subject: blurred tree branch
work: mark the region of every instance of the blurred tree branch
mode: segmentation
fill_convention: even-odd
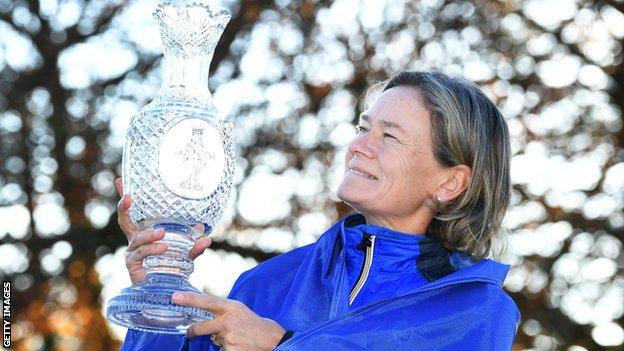
[[[621,2],[614,0],[607,0],[608,3],[620,12],[624,14],[624,4]]]
[[[91,325],[104,326],[98,299],[100,289],[92,267],[98,258],[126,244],[113,215],[103,228],[95,229],[85,214],[86,203],[94,199],[116,202],[116,196],[97,192],[93,184],[94,175],[104,172],[116,173],[118,150],[105,161],[106,145],[103,141],[110,136],[108,119],[98,120],[104,100],[124,99],[143,104],[145,97],[120,89],[125,83],[149,79],[161,56],[143,52],[140,47],[123,38],[118,39],[138,56],[136,65],[114,76],[98,78],[87,88],[69,89],[60,80],[59,56],[68,48],[113,31],[112,21],[124,12],[124,2],[106,3],[89,27],[80,27],[80,20],[64,29],[65,40],[51,40],[55,33],[48,18],[42,18],[38,0],[11,4],[11,6],[28,6],[41,23],[39,31],[30,33],[26,27],[14,22],[11,9],[0,9],[0,19],[12,30],[28,37],[43,58],[41,64],[27,71],[15,71],[7,65],[0,76],[0,107],[6,99],[5,111],[15,111],[21,116],[22,128],[8,139],[12,145],[2,145],[0,159],[16,156],[27,165],[19,175],[4,171],[0,163],[0,187],[11,182],[18,184],[26,196],[23,204],[30,213],[28,235],[20,240],[6,235],[3,243],[22,244],[29,249],[28,269],[20,274],[31,276],[35,283],[16,297],[15,306],[17,311],[35,310],[49,298],[50,288],[57,280],[43,271],[40,254],[61,240],[72,244],[73,252],[59,276],[81,287],[79,295],[85,305],[97,312],[100,319]],[[500,26],[501,18],[513,12],[535,33],[552,33],[561,49],[587,63],[594,63],[578,43],[564,43],[562,29],[568,22],[551,31],[532,20],[508,2],[485,0],[461,2],[447,0],[433,3],[407,2],[404,18],[399,20],[384,9],[382,24],[373,29],[364,26],[360,7],[348,10],[356,12],[353,33],[338,33],[331,39],[321,26],[337,2],[297,0],[287,3],[266,0],[256,1],[246,0],[233,4],[233,17],[223,33],[212,61],[211,72],[215,73],[224,63],[232,66],[233,72],[222,79],[245,79],[240,63],[245,55],[238,42],[247,45],[256,24],[271,25],[290,24],[302,38],[300,52],[282,52],[279,46],[280,34],[268,39],[270,50],[287,66],[278,78],[254,81],[261,95],[279,83],[289,83],[301,91],[305,104],[289,111],[287,117],[270,121],[253,131],[253,142],[240,146],[242,158],[249,164],[242,173],[243,180],[252,175],[260,157],[268,151],[277,150],[287,158],[286,166],[272,172],[279,174],[295,169],[301,172],[312,159],[329,168],[336,155],[336,146],[326,137],[303,149],[297,141],[297,129],[288,128],[288,123],[299,124],[302,115],[334,114],[330,101],[336,94],[345,92],[356,101],[371,82],[386,78],[395,68],[390,64],[402,45],[390,46],[399,33],[407,32],[415,50],[401,64],[407,65],[428,54],[424,48],[430,43],[444,47],[447,38],[462,40],[462,30],[475,27],[483,38],[470,47],[470,52],[491,65],[489,54],[501,57],[512,66],[519,53],[526,56],[526,43],[515,43]],[[63,234],[44,238],[37,234],[33,214],[46,190],[37,181],[37,167],[41,157],[41,135],[34,133],[41,124],[53,130],[53,146],[48,154],[59,166],[51,177],[53,184],[50,193],[62,194],[62,205],[69,213],[71,228]],[[561,347],[576,344],[591,349],[603,349],[592,339],[590,326],[577,324],[560,309],[552,309],[548,302],[549,286],[535,295],[525,290],[513,294],[525,318],[533,318],[545,324],[543,333],[561,338]],[[229,230],[236,232],[252,229],[261,232],[272,227],[295,231],[297,218],[307,211],[312,211],[343,215],[350,210],[347,205],[327,197],[307,204],[293,196],[289,201],[292,215],[261,225],[248,222],[238,211],[233,216]],[[514,86],[526,92],[532,89],[540,94],[539,102],[521,112],[539,115],[544,107],[583,88],[582,84],[559,88],[546,87],[536,72],[504,78],[497,73],[480,84],[487,87]],[[547,219],[538,223],[523,223],[528,227],[556,221],[568,221],[573,228],[590,232],[608,227],[607,219],[586,219],[582,213],[549,206],[544,196],[536,196],[518,186],[519,202],[537,201],[545,207]],[[310,57],[317,54],[324,59],[342,53],[354,73],[345,81],[309,79],[316,73]],[[526,138],[523,142],[538,141],[548,145],[568,141],[576,132],[589,130],[593,136],[607,133],[604,128],[582,119],[576,120],[569,135],[545,137],[528,129],[520,115],[516,120],[525,130]],[[624,65],[618,61],[602,69],[618,84],[607,91],[613,104],[624,111]],[[226,239],[213,242],[211,250],[222,250],[263,261],[279,253],[264,252],[257,247],[241,247]],[[37,116],[28,106],[31,95],[39,87],[49,93],[53,114],[48,117]],[[616,155],[604,165],[601,177],[595,189],[582,192],[588,197],[600,194],[606,168],[623,161],[619,153],[624,142],[624,127],[613,134]],[[247,115],[270,113],[270,100],[241,106],[233,112],[234,118]],[[524,262],[549,274],[559,255],[546,258],[535,255],[522,258]],[[68,140],[79,135],[86,143],[84,154],[78,158],[69,157],[65,151]],[[622,3],[614,0],[581,3],[583,7],[597,13],[607,4],[624,13]],[[79,100],[86,105],[86,115],[77,118],[69,114],[68,105],[73,100]],[[532,346],[534,337],[518,332],[518,344]],[[615,228],[608,232],[624,242],[624,228]],[[332,126],[320,120],[321,130],[329,135]],[[434,30],[431,36],[419,37],[429,24]],[[53,336],[48,335],[45,341],[51,349],[54,345]],[[354,120],[360,113],[360,104],[353,106]],[[334,46],[335,52],[329,52],[322,46],[329,43]],[[358,55],[354,55],[353,44],[361,43]],[[539,64],[546,56],[531,57]],[[326,179],[322,191],[329,192]],[[562,254],[568,249],[569,241],[565,243]],[[82,264],[89,273],[80,273]],[[430,11],[426,6],[439,6]],[[451,62],[461,67],[462,62]]]

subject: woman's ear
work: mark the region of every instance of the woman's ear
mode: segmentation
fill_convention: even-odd
[[[447,202],[453,200],[461,195],[468,187],[470,183],[471,173],[470,167],[463,165],[452,166],[447,172],[446,179],[438,188],[438,189],[434,195],[439,202]]]

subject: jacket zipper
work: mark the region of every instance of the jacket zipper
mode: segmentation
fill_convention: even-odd
[[[365,234],[362,243],[359,245],[365,245],[366,250],[364,263],[359,277],[354,287],[349,295],[349,305],[351,305],[361,290],[365,283],[368,277],[372,264],[374,248],[375,240],[375,235]]]

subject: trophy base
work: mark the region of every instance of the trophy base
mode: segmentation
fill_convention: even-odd
[[[193,323],[214,318],[211,312],[197,308],[172,304],[171,295],[177,291],[201,293],[198,289],[194,288],[184,277],[171,274],[157,273],[150,273],[145,280],[122,290],[120,294],[115,297],[110,301],[107,311],[107,318],[117,324],[128,328],[145,332],[168,334],[185,334],[188,327]]]

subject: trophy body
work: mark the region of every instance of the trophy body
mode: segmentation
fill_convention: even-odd
[[[174,305],[170,299],[174,291],[201,292],[189,284],[188,277],[193,270],[193,263],[188,257],[188,252],[200,236],[210,232],[221,217],[228,199],[232,184],[235,160],[235,145],[232,125],[220,118],[214,107],[208,85],[209,66],[218,40],[231,16],[226,10],[213,12],[204,5],[196,3],[183,4],[164,1],[157,8],[154,14],[159,23],[165,56],[163,84],[156,98],[132,118],[126,137],[122,162],[124,189],[134,199],[129,215],[139,230],[163,228],[168,249],[164,254],[146,257],[143,264],[147,272],[146,280],[125,289],[108,303],[107,316],[113,322],[132,329],[158,333],[183,334],[188,326],[194,322],[213,318],[209,312],[196,308]],[[204,224],[204,233],[198,231],[197,224]]]

